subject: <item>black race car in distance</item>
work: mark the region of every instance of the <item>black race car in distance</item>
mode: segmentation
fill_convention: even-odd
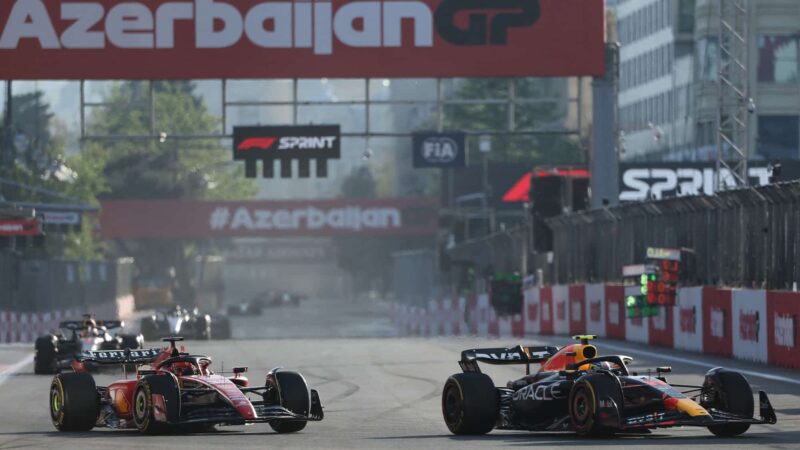
[[[124,322],[117,320],[96,321],[92,314],[86,314],[83,321],[64,321],[59,324],[59,331],[36,339],[35,345],[34,374],[52,374],[71,367],[76,355],[88,351],[136,349],[144,348],[144,339],[142,335],[118,333],[112,334],[108,331],[123,328]]]
[[[151,315],[142,318],[140,322],[140,330],[146,340],[153,341],[170,336],[181,335],[189,339],[205,340],[210,339],[229,339],[231,335],[230,323],[228,317],[201,313],[198,309],[188,310],[179,306],[171,309],[156,311]]]
[[[227,307],[227,314],[232,316],[245,315],[249,316],[262,314],[265,308],[274,308],[288,306],[296,307],[300,306],[300,302],[306,298],[301,295],[288,292],[282,292],[266,291],[257,294],[251,298],[243,301],[238,304],[232,304]]]
[[[670,385],[664,376],[672,370],[668,367],[661,367],[640,375],[630,371],[628,365],[633,358],[620,355],[598,356],[597,348],[589,343],[595,336],[576,336],[580,343],[559,348],[550,346],[476,349],[463,351],[459,363],[463,372],[450,377],[443,388],[442,403],[444,420],[451,432],[458,435],[483,435],[494,429],[537,431],[573,431],[580,435],[602,436],[628,432],[635,433],[647,432],[651,429],[684,426],[707,427],[714,435],[726,437],[741,435],[753,424],[775,424],[777,419],[766,393],[760,390],[760,418],[753,418],[754,403],[752,390],[748,382],[740,373],[720,368],[709,370],[701,386]],[[493,364],[521,364],[527,367],[526,376],[508,383],[506,387],[496,387],[490,377],[479,370],[478,362]],[[540,371],[530,375],[530,364],[541,364]]]

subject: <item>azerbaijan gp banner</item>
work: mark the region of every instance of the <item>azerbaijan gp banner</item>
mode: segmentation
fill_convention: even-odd
[[[141,79],[441,77],[586,76],[604,75],[604,0],[387,0],[365,1],[343,0],[189,0],[164,1],[140,0],[1,0],[0,13],[0,79]]]
[[[100,226],[102,238],[108,239],[147,238],[164,239],[175,239],[233,237],[364,236],[369,235],[392,236],[416,236],[435,235],[438,226],[437,205],[435,200],[424,198],[398,198],[394,199],[374,199],[295,201],[251,201],[235,202],[188,200],[127,200],[101,201]]]

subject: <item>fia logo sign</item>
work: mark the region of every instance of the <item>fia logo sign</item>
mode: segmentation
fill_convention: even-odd
[[[457,143],[448,137],[430,137],[423,142],[422,147],[423,156],[425,160],[433,164],[447,164],[453,161],[457,158],[460,151]]]
[[[465,149],[466,137],[465,133],[416,133],[413,138],[414,146],[414,167],[419,168],[451,168],[464,167],[466,164],[466,153]]]

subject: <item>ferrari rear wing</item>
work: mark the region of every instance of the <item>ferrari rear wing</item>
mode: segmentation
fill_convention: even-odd
[[[459,364],[464,372],[480,372],[477,363],[482,362],[495,365],[529,365],[532,363],[540,363],[547,360],[558,351],[558,348],[553,346],[534,346],[524,347],[520,345],[510,348],[486,348],[465,350],[461,354],[461,358]]]
[[[121,350],[89,351],[81,353],[77,356],[77,360],[84,363],[89,362],[106,365],[133,364],[150,364],[165,350],[161,349],[154,349],[139,349],[133,350],[129,349]]]

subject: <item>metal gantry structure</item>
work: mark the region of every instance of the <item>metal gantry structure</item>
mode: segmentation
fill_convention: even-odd
[[[748,163],[750,136],[750,115],[756,106],[750,96],[748,66],[748,40],[749,0],[718,0],[719,8],[718,53],[719,68],[717,88],[718,92],[718,105],[716,121],[717,129],[716,143],[717,149],[717,172],[716,189],[720,191],[728,189],[743,187],[748,185]]]

